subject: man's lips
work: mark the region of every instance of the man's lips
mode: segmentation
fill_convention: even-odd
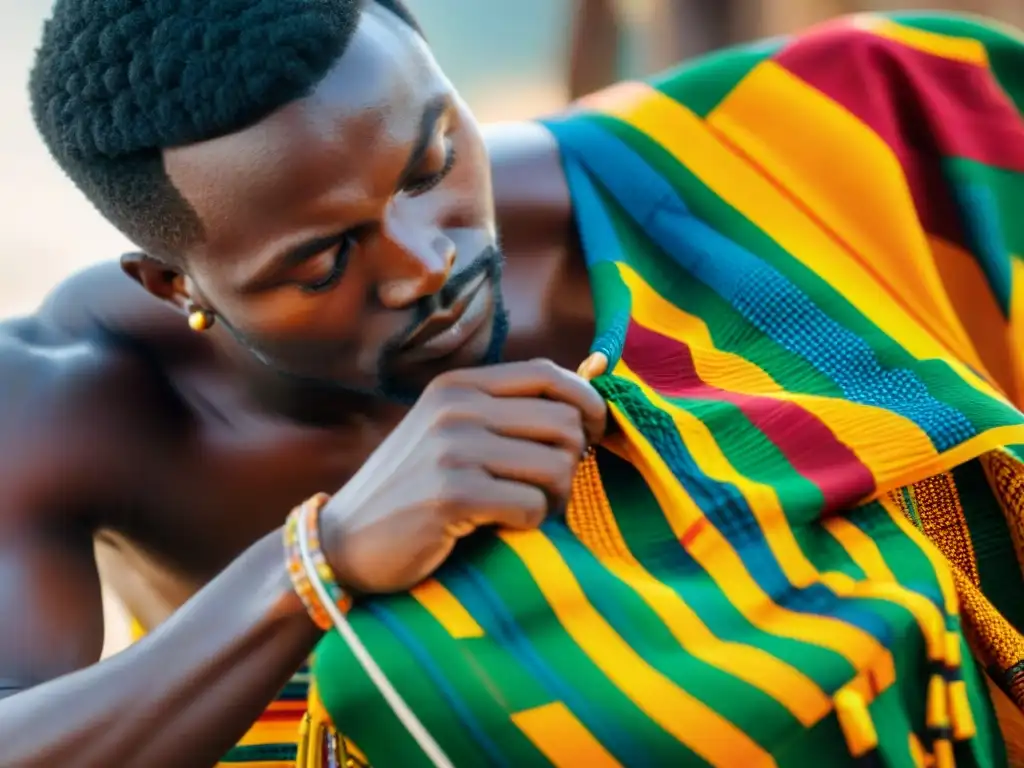
[[[478,330],[490,308],[486,291],[481,290],[487,282],[487,275],[483,274],[466,286],[448,308],[435,313],[427,318],[413,331],[400,348],[400,357],[407,358],[425,359],[441,356],[455,350]]]

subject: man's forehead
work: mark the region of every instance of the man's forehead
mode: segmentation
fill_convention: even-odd
[[[225,179],[246,179],[241,189],[232,190],[235,204],[242,195],[248,204],[276,203],[302,191],[291,186],[307,187],[328,168],[355,178],[355,168],[366,168],[371,154],[414,142],[424,107],[445,83],[422,42],[414,32],[387,11],[365,11],[347,49],[310,95],[284,106],[260,122],[231,135],[164,152],[165,167],[173,183],[195,207],[203,222],[226,218],[228,203],[222,196]],[[266,191],[273,195],[274,200],[258,200]]]

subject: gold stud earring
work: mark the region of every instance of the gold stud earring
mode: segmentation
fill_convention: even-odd
[[[213,326],[215,319],[215,315],[211,312],[207,310],[193,306],[190,310],[188,317],[188,323],[191,329],[196,332],[203,332],[208,330]]]

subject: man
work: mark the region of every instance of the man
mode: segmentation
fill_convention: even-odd
[[[990,335],[1015,332],[1006,280],[1018,242],[1011,208],[1024,140],[1017,107],[1021,45],[1010,34],[957,18],[854,19],[799,37],[720,56],[651,85],[629,84],[561,120],[505,127],[484,139],[398,4],[296,0],[141,3],[58,0],[31,81],[39,130],[69,177],[142,249],[115,270],[101,266],[62,285],[36,316],[7,324],[4,354],[6,466],[3,567],[0,643],[0,763],[7,765],[212,765],[241,738],[321,637],[291,588],[279,529],[288,510],[315,492],[340,489],[321,513],[319,536],[338,582],[358,599],[350,622],[416,717],[455,764],[841,764],[852,759],[997,765],[1005,759],[989,693],[965,643],[1002,687],[1016,694],[1020,571],[1012,571],[1020,469],[1013,446],[1024,442],[1015,347]],[[314,654],[317,685],[296,758],[342,747],[325,729],[336,724],[375,765],[418,765],[426,759],[338,635],[328,634]],[[135,608],[162,602],[177,609],[124,654],[96,664],[102,635],[92,537],[101,530],[121,549],[120,583]],[[591,353],[582,378],[567,372]]]
[[[691,0],[661,0],[640,6],[639,42],[644,54],[639,58],[643,71],[656,72],[680,62],[725,46],[736,40],[734,17],[745,10],[726,0],[710,3]],[[572,11],[570,27],[567,86],[571,98],[576,99],[613,84],[619,78],[622,62],[624,26],[628,26],[625,7],[614,0],[577,0]]]

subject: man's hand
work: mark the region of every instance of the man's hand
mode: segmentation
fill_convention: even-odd
[[[342,585],[364,593],[391,592],[409,588],[430,575],[447,557],[458,540],[481,526],[492,525],[523,530],[537,527],[551,510],[561,508],[568,498],[574,473],[588,445],[599,440],[605,431],[607,411],[604,400],[584,379],[547,361],[533,361],[449,372],[435,379],[406,418],[321,512],[321,535],[326,555]]]

